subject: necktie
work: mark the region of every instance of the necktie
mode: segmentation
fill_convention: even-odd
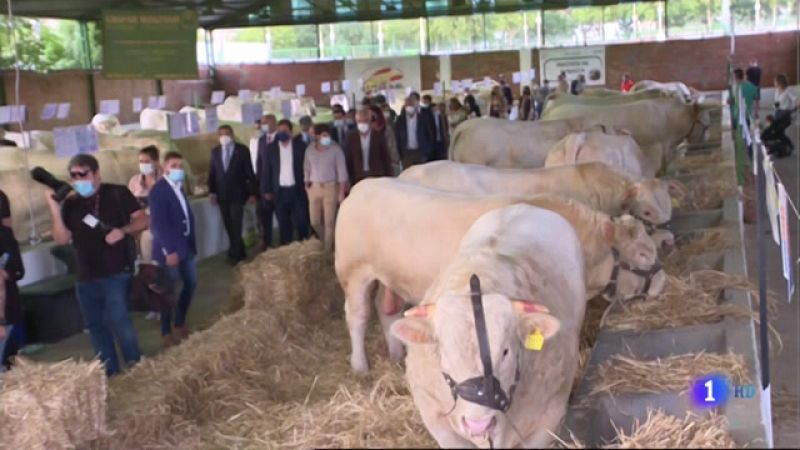
[[[227,173],[229,167],[231,155],[231,150],[228,146],[224,150],[224,169]]]

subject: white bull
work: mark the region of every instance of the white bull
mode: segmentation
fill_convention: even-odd
[[[603,292],[612,278],[616,261],[611,246],[618,249],[620,261],[639,269],[651,268],[657,259],[656,247],[639,221],[629,216],[613,219],[578,202],[558,197],[545,195],[526,198],[503,196],[474,197],[433,190],[390,178],[376,178],[362,181],[355,186],[340,208],[336,226],[335,270],[345,293],[345,309],[352,345],[351,364],[354,371],[361,372],[368,370],[364,341],[367,321],[370,315],[370,294],[373,283],[377,281],[385,287],[385,304],[396,304],[400,301],[418,304],[438,272],[454,255],[461,237],[479,216],[490,210],[518,203],[525,203],[550,209],[562,215],[577,231],[583,247],[587,278],[586,283],[591,296]],[[619,273],[613,298],[623,298],[646,291],[653,296],[663,289],[664,271],[656,270],[648,280],[622,269]],[[388,325],[397,318],[394,308],[378,308],[391,356],[399,359],[403,348],[387,333]]]
[[[561,139],[571,133],[578,132],[591,127],[595,122],[590,123],[582,118],[578,117],[566,120],[542,121],[529,122],[498,119],[476,119],[468,120],[458,125],[452,134],[448,159],[458,162],[469,163],[504,168],[537,168],[542,167],[551,148]]]
[[[672,150],[683,141],[696,142],[708,140],[710,121],[709,110],[715,106],[696,103],[688,103],[673,97],[637,100],[632,102],[603,104],[599,103],[586,104],[569,102],[556,105],[542,115],[545,121],[579,118],[601,122],[606,125],[629,131],[647,156],[653,168],[660,169],[672,159]]]
[[[158,109],[144,108],[140,114],[140,128],[143,130],[149,130],[168,131],[169,116],[173,114],[172,112]]]
[[[588,162],[602,162],[621,173],[635,179],[644,178],[651,178],[655,177],[655,171],[637,143],[630,134],[611,135],[598,131],[590,131],[570,134],[555,145],[551,150],[545,162],[545,167],[550,167]]]
[[[525,205],[516,205],[485,213],[469,228],[450,263],[445,266],[420,305],[407,312],[406,317],[392,324],[392,333],[407,343],[406,373],[412,395],[428,430],[442,448],[486,447],[491,444],[496,448],[545,448],[552,440],[566,411],[573,378],[578,366],[578,341],[585,308],[586,291],[583,282],[583,263],[580,241],[569,223],[553,212]],[[474,273],[480,282],[482,318],[476,319],[470,294],[470,278]],[[485,391],[490,403],[450,387],[472,385],[484,389],[495,382],[496,386]],[[542,346],[525,344],[531,334],[543,338]]]
[[[580,201],[599,211],[615,216],[629,213],[643,220],[656,225],[670,221],[673,204],[669,193],[674,188],[670,183],[655,179],[636,179],[620,174],[601,162],[593,162],[540,169],[499,169],[478,165],[454,163],[449,161],[437,161],[410,167],[399,175],[399,179],[435,189],[462,194],[483,195],[511,194],[525,197],[540,194],[554,194]]]

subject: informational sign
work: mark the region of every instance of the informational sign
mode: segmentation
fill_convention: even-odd
[[[340,89],[345,92],[349,92],[350,90],[350,81],[348,80],[343,80],[341,84],[342,88]]]
[[[512,75],[512,82],[515,84],[519,84],[523,82],[522,75],[522,73],[520,72],[513,72]]]
[[[143,108],[143,99],[140,97],[136,97],[132,99],[132,111],[135,113],[141,112]]]
[[[99,112],[102,114],[119,115],[120,111],[120,101],[117,99],[110,99],[108,100],[101,100],[100,105]]]
[[[149,96],[148,99],[147,104],[147,108],[154,109],[158,109],[158,96]]]
[[[63,103],[59,103],[58,106],[56,116],[57,119],[64,119],[68,118],[70,113],[71,107],[71,103],[67,102]]]
[[[780,245],[781,241],[780,236],[778,220],[779,208],[779,201],[776,186],[773,162],[765,156],[764,161],[764,169],[766,189],[765,198],[765,202],[767,207],[773,239],[776,245]]]
[[[260,120],[263,114],[263,107],[261,103],[246,103],[242,105],[242,122],[246,124],[254,124],[256,120]]]
[[[584,75],[587,86],[605,85],[606,79],[605,46],[589,46],[585,47],[540,49],[539,70],[545,80],[556,80],[562,72],[566,74],[568,82],[577,79],[579,75]]]
[[[298,97],[301,97],[305,95],[306,93],[306,89],[305,84],[298,84],[297,86],[296,84],[295,92]]]
[[[455,80],[451,82],[451,92],[456,93],[460,93],[461,89],[461,84],[459,81]]]
[[[167,100],[166,95],[161,95],[157,97],[157,105],[158,109],[166,109],[166,104]]]
[[[270,88],[270,95],[272,99],[279,99],[281,96],[281,88],[278,86]]]
[[[788,196],[785,188],[783,184],[779,182],[778,187],[779,219],[780,228],[782,263],[783,276],[787,281],[787,288],[788,300],[791,302],[795,289],[795,274],[792,267],[791,242],[789,224],[789,215]]]
[[[55,118],[57,113],[58,105],[57,103],[48,103],[44,105],[40,118],[43,120],[51,120]]]
[[[473,79],[469,78],[467,79],[463,79],[461,82],[462,86],[466,89],[470,89],[471,88],[473,83]]]
[[[435,82],[433,87],[434,89],[434,94],[437,96],[442,96],[443,94],[442,82]]]
[[[381,90],[391,90],[398,89],[402,90],[408,87],[416,90],[421,84],[421,61],[419,56],[408,56],[406,57],[357,59],[351,59],[345,60],[345,79],[346,85],[344,89],[349,93],[355,94],[357,98],[367,95],[373,95]]]
[[[63,158],[70,158],[80,153],[95,153],[98,149],[97,138],[94,128],[90,125],[78,125],[80,126],[60,127],[53,128],[54,145],[56,156]]]
[[[216,105],[224,103],[225,97],[225,91],[223,90],[217,90],[212,92],[210,102],[212,105]]]
[[[0,106],[0,124],[15,123],[22,122],[26,122],[27,116],[27,111],[25,105],[10,105],[8,106]]]
[[[199,120],[197,113],[193,111],[192,112],[178,113],[168,115],[168,125],[170,138],[177,139],[192,136],[200,133]]]
[[[247,89],[242,89],[238,91],[237,97],[239,98],[240,102],[245,103],[250,102],[252,99],[252,94],[251,90]]]
[[[207,133],[216,133],[219,126],[218,116],[216,107],[210,107],[205,109],[205,125]]]
[[[322,82],[321,85],[321,93],[325,94],[331,92],[331,83],[329,82]]]
[[[113,79],[196,79],[198,75],[197,54],[197,36],[198,20],[197,13],[192,9],[183,9],[173,10],[152,8],[137,10],[116,9],[103,11],[103,73],[106,78]]]

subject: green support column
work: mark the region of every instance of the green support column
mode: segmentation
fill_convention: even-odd
[[[85,21],[81,21],[79,29],[83,52],[83,68],[87,71],[88,83],[88,97],[90,118],[94,116],[97,112],[97,106],[95,89],[93,63],[92,64],[91,49],[91,45],[88,30],[88,23]]]

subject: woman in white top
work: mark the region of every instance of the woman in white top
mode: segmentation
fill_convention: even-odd
[[[788,80],[785,74],[778,74],[775,78],[775,112],[774,116],[768,116],[767,121],[771,123],[761,134],[761,138],[772,154],[776,156],[788,156],[791,152],[793,147],[791,140],[785,135],[785,131],[791,124],[792,113],[796,107],[796,100],[791,88],[788,85]]]

